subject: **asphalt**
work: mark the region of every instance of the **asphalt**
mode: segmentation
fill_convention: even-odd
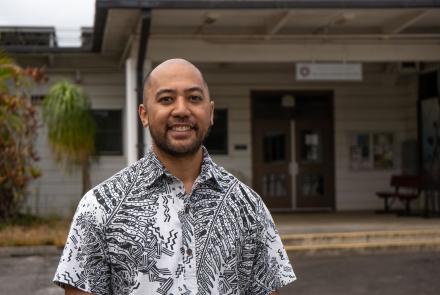
[[[413,295],[440,295],[440,281],[438,277],[440,270],[440,252],[398,252],[396,253],[386,253],[361,255],[311,256],[297,256],[289,255],[299,280],[281,289],[281,295],[293,294],[298,295]]]
[[[288,253],[298,277],[297,281],[281,290],[282,295],[292,294],[325,295],[341,294],[358,295],[362,294],[405,295],[424,295],[439,294],[440,282],[437,278],[440,271],[440,248],[412,247],[403,252],[401,248],[393,248],[385,252],[371,251],[361,252],[343,251],[321,252],[310,255],[304,252],[289,251]],[[376,214],[369,212],[351,212],[347,213],[322,213],[272,214],[281,236],[285,238],[296,236],[332,236],[341,235],[343,238],[375,233],[411,231],[418,232],[440,231],[440,218],[400,217],[390,214]],[[51,282],[62,249],[52,246],[37,246],[35,247],[0,247],[0,294],[13,294],[60,295],[65,293]]]
[[[359,255],[313,256],[299,256],[288,254],[294,267],[298,280],[280,290],[281,295],[377,295],[439,295],[440,281],[438,277],[440,270],[440,252],[399,252],[394,253]],[[60,256],[48,255],[39,255],[37,256],[6,256],[0,257],[0,295],[27,295],[31,294],[40,295],[60,295],[64,294],[62,289],[52,284],[52,279]]]

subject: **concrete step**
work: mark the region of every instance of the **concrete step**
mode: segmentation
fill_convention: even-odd
[[[440,229],[410,229],[406,230],[380,231],[345,232],[293,234],[281,235],[286,251],[309,254],[320,252],[369,252],[395,250],[440,250]]]

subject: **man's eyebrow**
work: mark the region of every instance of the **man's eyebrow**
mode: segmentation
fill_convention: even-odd
[[[185,90],[185,92],[191,92],[198,91],[202,93],[205,92],[202,90],[204,89],[198,86],[193,86],[195,87],[191,87]]]
[[[163,94],[166,93],[170,93],[175,94],[177,91],[173,89],[164,88],[157,91],[155,96],[158,97]],[[189,92],[200,91],[198,92],[204,93],[203,88],[198,86],[194,86],[186,89],[184,91],[188,93]]]
[[[172,89],[160,89],[160,90],[156,92],[156,97],[157,97],[164,93],[175,93],[176,91]]]

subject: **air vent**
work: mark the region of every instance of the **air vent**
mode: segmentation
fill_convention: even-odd
[[[398,64],[398,69],[399,73],[406,74],[411,74],[418,73],[420,70],[420,64],[417,62],[402,62]]]

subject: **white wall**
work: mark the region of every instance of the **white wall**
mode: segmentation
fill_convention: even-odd
[[[38,106],[41,124],[37,136],[36,149],[40,159],[38,165],[42,171],[42,176],[33,182],[29,190],[30,191],[25,210],[43,215],[51,215],[68,216],[73,213],[81,196],[81,174],[79,169],[75,169],[69,173],[62,168],[59,164],[54,161],[50,148],[47,141],[47,129],[42,125],[41,114],[41,106]],[[92,109],[119,109],[123,111],[123,118],[125,115],[125,80],[124,71],[114,73],[110,72],[100,73],[93,73],[87,72],[81,73],[81,80],[80,84],[89,96],[92,105]],[[98,156],[92,164],[91,171],[92,185],[95,185],[109,177],[121,169],[126,166],[126,160],[124,155],[120,156]],[[36,87],[32,92],[37,95],[44,95],[52,84],[63,79],[74,80],[74,74],[67,72],[65,74],[59,73],[51,74],[49,82],[42,86]]]
[[[252,164],[250,94],[251,90],[334,90],[335,168],[335,182],[336,206],[337,210],[379,209],[383,206],[382,201],[375,197],[374,192],[380,190],[388,188],[390,175],[399,171],[401,163],[401,142],[410,139],[416,139],[417,133],[416,106],[417,95],[416,86],[416,80],[414,75],[401,76],[394,70],[390,70],[383,64],[364,64],[364,80],[360,82],[296,82],[294,76],[294,64],[242,64],[200,65],[210,88],[211,95],[214,99],[216,107],[226,107],[229,111],[229,156],[213,156],[219,164],[230,170],[244,175],[248,183],[252,184]],[[349,167],[349,148],[348,135],[354,131],[385,131],[394,133],[396,145],[395,158],[396,165],[394,170],[351,171]],[[232,148],[236,144],[246,144],[249,148],[245,151],[236,151]]]
[[[248,184],[252,184],[252,156],[250,94],[252,90],[332,90],[334,94],[335,164],[336,210],[378,209],[383,206],[382,201],[373,195],[375,191],[388,188],[389,179],[391,174],[400,170],[400,145],[404,140],[417,138],[416,103],[416,76],[397,76],[396,71],[390,71],[382,64],[365,64],[364,69],[364,82],[305,82],[299,83],[294,80],[294,64],[252,64],[203,64],[199,65],[204,73],[217,108],[228,108],[229,155],[213,155],[215,161],[241,178]],[[44,127],[39,132],[37,148],[41,157],[40,165],[44,175],[33,184],[28,204],[30,208],[38,208],[40,214],[70,215],[81,197],[81,178],[79,173],[66,174],[53,160],[47,142]],[[348,134],[354,131],[389,131],[395,133],[396,149],[396,166],[394,170],[380,171],[350,171],[349,166]],[[125,78],[123,69],[119,72],[94,72],[82,74],[82,85],[90,96],[93,109],[122,109],[125,117]],[[92,165],[92,181],[95,185],[127,165],[125,156],[108,156],[99,158],[99,162]],[[52,74],[50,84],[38,90],[42,94],[51,83],[65,76],[60,74]],[[247,144],[248,150],[233,150],[236,144]]]

